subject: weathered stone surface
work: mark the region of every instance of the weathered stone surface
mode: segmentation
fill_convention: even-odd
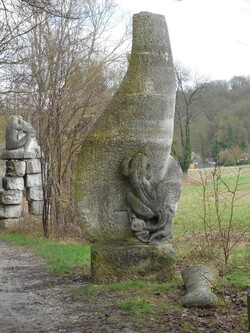
[[[29,159],[31,160],[27,160],[26,165],[27,166],[26,169],[26,173],[29,174],[34,174],[41,173],[41,163],[40,159]]]
[[[43,214],[43,210],[44,202],[42,201],[30,201],[29,204],[29,213],[33,215],[41,215]]]
[[[37,158],[41,157],[41,153],[40,148],[35,140],[31,140],[33,141],[31,143],[33,148],[28,151],[24,151],[24,149],[22,148],[15,150],[6,150],[1,153],[0,157],[2,160],[21,159],[39,159]]]
[[[43,200],[42,189],[41,164],[40,162],[41,152],[36,140],[36,131],[30,124],[26,122],[19,116],[11,116],[6,129],[6,151],[1,155],[0,159],[6,159],[6,176],[2,178],[2,183],[4,191],[0,191],[0,218],[5,219],[4,226],[8,225],[7,221],[8,219],[13,226],[13,219],[19,220],[20,215],[21,217],[22,208],[27,211],[28,204],[25,200],[26,206],[23,203],[23,196],[24,184],[26,188],[27,199],[29,200],[29,209],[30,213],[40,217],[43,212]]]
[[[9,205],[11,205],[22,204],[23,196],[23,192],[19,190],[6,190],[4,191],[0,191],[0,204]]]
[[[5,230],[5,220],[1,219],[0,220],[0,230]]]
[[[25,175],[26,169],[26,165],[25,161],[13,160],[10,160],[6,161],[6,176],[11,177],[22,177]]]
[[[213,307],[217,305],[217,296],[212,292],[212,288],[216,287],[219,277],[219,273],[217,269],[203,265],[197,265],[193,265],[182,271],[182,276],[187,292],[187,293],[181,300],[181,304],[187,307]]]
[[[27,200],[32,201],[39,201],[43,200],[43,191],[42,187],[29,187],[31,188],[27,188],[26,195]]]
[[[170,156],[173,133],[173,129],[175,94],[175,78],[173,62],[167,27],[164,16],[145,12],[133,16],[133,43],[129,67],[125,78],[110,104],[92,128],[83,143],[82,148],[78,161],[75,188],[75,198],[80,218],[85,231],[85,235],[92,241],[100,241],[112,239],[125,239],[131,235],[131,226],[133,222],[131,210],[138,220],[146,201],[136,194],[148,186],[147,166],[141,170],[146,176],[140,175],[135,170],[133,178],[138,177],[135,182],[131,181],[131,176],[127,177],[124,172],[124,163],[131,161],[139,154],[146,156],[150,171],[150,187],[149,196],[153,196],[157,188],[163,184],[165,193],[161,197],[161,207],[157,207],[157,198],[153,198],[154,206],[150,213],[142,216],[140,235],[156,220],[159,233],[153,241],[163,240],[171,237],[171,226],[179,198],[180,188],[180,169]],[[138,206],[128,207],[128,193],[132,191],[131,186],[135,189],[134,194],[135,198],[139,197]],[[144,241],[151,241],[151,235],[140,237]],[[160,215],[164,212],[164,225],[161,221]],[[139,185],[142,178],[144,182],[143,189]],[[140,204],[141,212],[134,212]],[[149,212],[150,204],[143,210]],[[132,228],[135,235],[139,235],[136,231]]]
[[[22,205],[0,205],[0,219],[8,219],[17,218],[21,217],[22,209]]]
[[[27,188],[32,187],[42,187],[42,178],[41,173],[37,173],[39,174],[27,174],[25,177],[25,185]]]
[[[1,155],[1,159],[12,159],[35,158],[39,158],[41,154],[40,149],[37,143],[36,138],[36,131],[30,124],[23,120],[21,116],[11,116],[6,129],[6,149]]]
[[[168,243],[154,244],[147,244],[139,243],[135,244],[123,243],[118,243],[114,242],[107,245],[103,244],[96,244],[92,246],[91,261],[91,270],[92,282],[96,284],[102,284],[128,280],[137,280],[156,281],[163,282],[172,279],[176,276],[175,255],[172,245]]]
[[[139,152],[131,159],[126,161],[124,168],[124,176],[128,177],[129,181],[129,186],[126,199],[128,206],[128,212],[130,221],[131,229],[136,237],[140,240],[146,243],[155,242],[161,242],[170,239],[172,236],[172,223],[176,212],[177,204],[180,194],[180,176],[179,167],[173,158],[169,157],[169,163],[166,175],[164,180],[152,181],[153,178],[151,174],[147,156]]]
[[[2,181],[2,185],[4,190],[18,190],[22,191],[24,188],[24,181],[23,177],[3,177]]]
[[[36,132],[34,128],[28,123],[23,120],[21,116],[18,116],[15,115],[11,116],[6,129],[6,150],[12,150],[19,149],[23,147],[25,148],[29,145],[30,139],[31,138],[36,136]]]
[[[1,220],[0,221],[3,221],[4,225],[4,229],[7,230],[11,230],[13,228],[17,227],[20,223],[22,221],[22,217],[18,218],[8,218]]]
[[[6,169],[6,161],[4,161],[0,159],[0,176],[1,180],[5,175]],[[0,191],[2,188],[2,180],[0,183]]]

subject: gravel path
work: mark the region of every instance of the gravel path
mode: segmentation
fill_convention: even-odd
[[[65,305],[60,290],[56,287],[50,286],[50,278],[45,270],[43,260],[35,256],[31,252],[19,247],[12,246],[4,242],[0,241],[0,333],[31,332],[60,332],[57,328],[58,324],[58,317],[64,317]]]
[[[97,312],[89,311],[89,302],[83,303],[73,302],[66,291],[67,284],[53,280],[46,271],[44,261],[25,248],[14,246],[0,240],[0,333],[42,333],[46,332],[53,333],[57,332],[66,333],[98,333],[110,332],[137,333],[127,327],[117,329],[115,322],[111,321],[105,325],[108,316]]]

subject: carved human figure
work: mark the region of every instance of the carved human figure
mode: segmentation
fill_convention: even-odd
[[[36,131],[30,124],[23,120],[21,116],[18,116],[14,115],[16,116],[11,116],[11,117],[6,129],[6,149],[9,150],[14,150],[22,148],[24,148],[24,151],[27,151],[31,142],[33,138],[36,138]]]

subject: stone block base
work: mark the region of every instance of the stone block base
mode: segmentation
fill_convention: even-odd
[[[20,205],[0,205],[0,218],[3,219],[11,219],[20,218],[22,213],[22,206]]]
[[[17,205],[22,204],[23,199],[23,195],[22,191],[16,190],[7,190],[3,191],[0,191],[0,204],[3,205]]]
[[[0,219],[0,231],[3,230],[5,230],[5,223],[3,219]]]
[[[155,244],[146,244],[140,243],[136,244],[122,243],[111,243],[109,244],[96,244],[92,245],[91,254],[91,270],[92,282],[95,284],[103,284],[121,281],[136,280],[143,280],[153,282],[165,282],[175,278],[176,274],[175,259],[175,253],[171,243]]]
[[[10,230],[14,228],[20,224],[21,218],[17,219],[19,218],[14,219],[16,218],[10,218],[8,219],[4,219],[0,220],[2,222],[3,230]]]
[[[43,210],[44,202],[42,201],[32,201],[30,202],[29,203],[29,213],[33,215],[41,215],[43,214]]]

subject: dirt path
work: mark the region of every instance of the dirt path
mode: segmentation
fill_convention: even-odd
[[[81,303],[73,302],[66,291],[66,283],[58,283],[51,278],[46,271],[44,261],[36,256],[30,251],[21,247],[12,246],[0,240],[0,333],[42,333],[46,332],[53,333],[57,332],[66,333],[66,332],[73,333],[109,333],[113,332],[118,333],[138,333],[128,327],[117,328],[114,320],[105,325],[108,315],[99,315],[98,309],[94,312],[88,310],[88,303]]]

